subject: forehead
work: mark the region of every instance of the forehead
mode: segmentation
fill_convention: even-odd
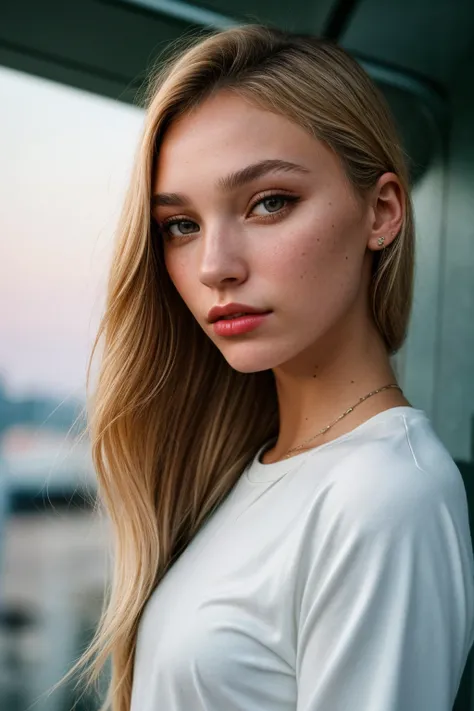
[[[154,189],[161,191],[178,189],[182,183],[196,175],[213,175],[216,179],[225,174],[261,160],[282,159],[305,165],[312,164],[325,165],[336,160],[329,148],[313,137],[304,129],[286,117],[259,107],[248,100],[230,92],[223,91],[205,101],[191,112],[171,125],[165,134],[159,149],[156,173],[154,177]]]

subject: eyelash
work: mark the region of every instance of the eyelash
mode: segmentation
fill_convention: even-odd
[[[275,212],[256,216],[259,221],[272,221],[285,214],[290,209],[288,204],[294,204],[301,200],[299,196],[275,192],[271,192],[263,195],[260,195],[250,207],[249,213],[266,200],[270,198],[280,198],[287,203],[279,210]],[[159,223],[159,227],[165,238],[169,240],[176,239],[185,239],[196,234],[196,232],[192,232],[187,235],[185,234],[179,237],[175,235],[170,234],[169,229],[172,225],[179,224],[183,222],[194,223],[194,221],[184,217],[177,216],[163,221]]]

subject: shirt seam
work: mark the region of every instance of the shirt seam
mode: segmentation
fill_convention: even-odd
[[[308,456],[299,465],[295,466],[295,470],[307,463],[310,458],[318,453],[322,450],[328,448],[341,442],[349,440],[356,435],[361,428],[357,427],[350,431],[331,441],[325,443],[307,452]],[[255,480],[250,478],[249,474],[253,461],[252,459],[248,464],[243,472],[247,481],[252,484],[261,484],[279,480],[288,474],[295,471],[291,469],[273,479],[269,478]],[[417,460],[409,437],[407,423],[407,415],[401,413],[397,415],[402,418],[408,445],[412,455],[415,464],[420,471],[426,472],[419,464]],[[385,422],[391,415],[380,419],[379,422]],[[417,411],[423,418],[424,416],[423,411]],[[381,414],[390,413],[391,408]]]
[[[411,453],[414,462],[419,471],[426,473],[425,471],[418,461],[411,441],[409,432],[409,428],[406,416],[402,415],[405,432],[407,443]]]

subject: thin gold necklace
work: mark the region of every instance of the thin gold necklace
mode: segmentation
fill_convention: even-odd
[[[392,383],[370,392],[366,395],[362,397],[335,420],[320,430],[314,435],[304,441],[299,445],[288,450],[282,459],[286,459],[294,452],[304,448],[307,444],[326,432],[338,422],[351,413],[356,407],[369,398],[376,394],[388,389],[393,388],[400,390],[402,393],[402,390],[398,384]]]

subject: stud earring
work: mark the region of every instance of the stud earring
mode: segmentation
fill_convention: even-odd
[[[379,237],[377,242],[378,246],[383,247],[384,245],[385,238],[386,237],[383,236]]]

